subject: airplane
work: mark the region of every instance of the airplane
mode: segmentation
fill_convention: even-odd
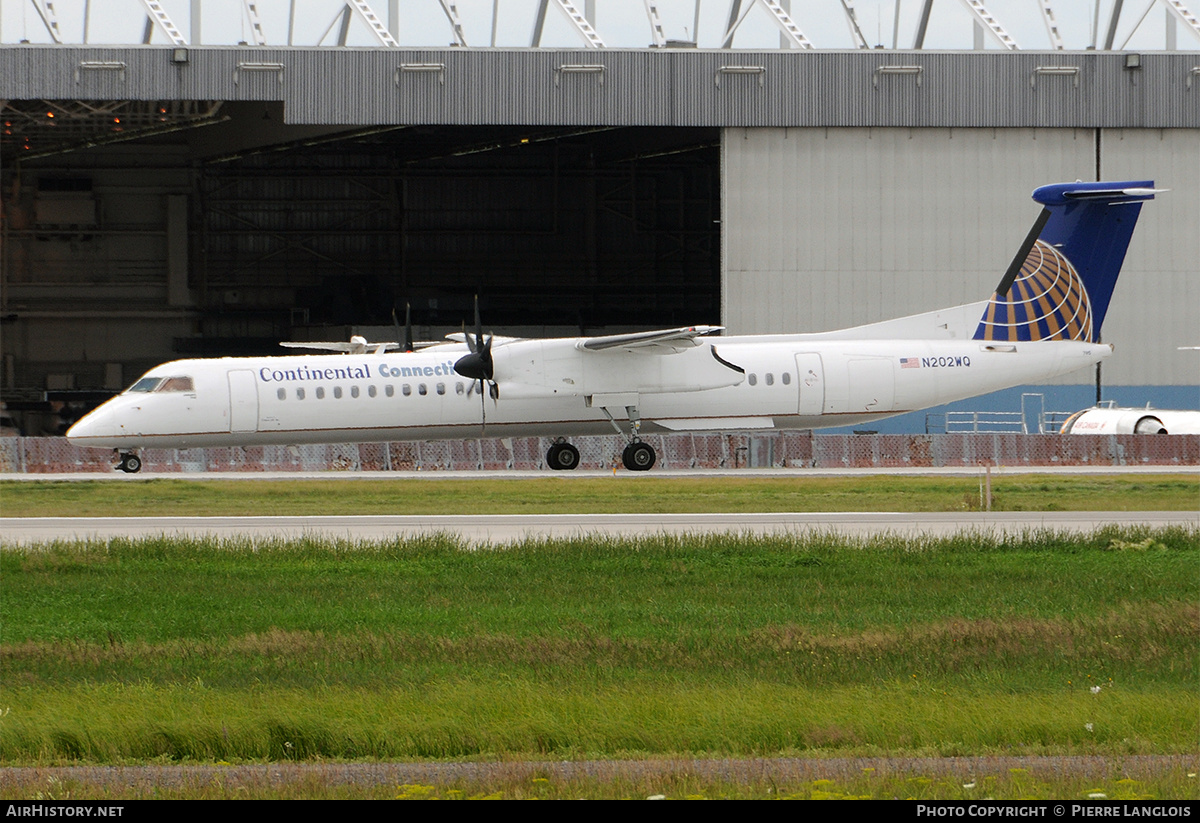
[[[414,349],[410,325],[404,352],[395,344],[321,344],[342,354],[177,360],[153,368],[126,390],[77,422],[65,435],[76,446],[113,448],[125,473],[141,469],[138,449],[448,439],[527,436],[555,437],[545,457],[550,470],[571,470],[579,464],[579,451],[566,438],[616,431],[628,441],[621,460],[629,471],[647,471],[656,463],[656,451],[640,437],[646,433],[798,430],[859,424],[1062,375],[1097,363],[1111,354],[1112,345],[1100,343],[1100,332],[1142,203],[1162,192],[1152,181],[1078,182],[1040,186],[1031,195],[1043,208],[989,300],[832,332],[717,337],[720,326],[695,326],[627,334],[555,339],[523,339],[483,335],[477,299],[474,330],[448,336],[447,342]]]
[[[1082,410],[1075,413],[1065,420],[1061,428],[1061,434],[1088,435],[1135,434],[1200,434],[1200,410],[1167,410],[1153,409],[1148,405],[1143,408],[1116,407],[1114,403]]]

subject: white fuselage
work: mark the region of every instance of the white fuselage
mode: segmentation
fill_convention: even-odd
[[[581,339],[498,341],[493,350],[499,398],[480,397],[478,383],[455,374],[453,364],[468,351],[462,344],[439,345],[413,353],[327,355],[179,360],[148,371],[146,378],[192,378],[189,382],[164,380],[154,390],[129,390],[80,420],[67,435],[77,445],[115,448],[180,447],[451,439],[480,437],[484,405],[487,436],[566,436],[612,433],[615,429],[605,410],[628,432],[628,419],[640,418],[642,432],[803,429],[856,424],[1053,377],[1094,364],[1112,352],[1109,345],[1068,341],[1001,343],[973,340],[870,339],[850,340],[827,335],[700,337],[673,350],[628,348],[584,351]]]

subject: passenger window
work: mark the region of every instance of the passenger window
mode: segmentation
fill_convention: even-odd
[[[463,384],[459,381],[456,385],[456,394],[463,395],[465,390]]]
[[[385,393],[387,397],[394,397],[394,387],[391,383],[385,386]]]
[[[296,388],[296,396],[299,401],[305,399],[305,388]]]
[[[373,398],[377,396],[377,389],[373,384],[368,387],[368,395]]]
[[[402,392],[405,397],[410,396],[412,392],[410,384],[404,384],[402,388]]]
[[[356,386],[352,386],[350,392],[352,398],[359,398],[359,388]]]
[[[281,387],[277,389],[277,398],[282,401],[286,399],[286,390]]]
[[[445,383],[437,383],[436,390],[438,395],[444,395],[446,391]]]
[[[766,377],[766,385],[770,386],[774,384],[774,378],[773,373],[767,373],[765,377]]]
[[[317,387],[315,393],[317,399],[324,399],[325,392],[323,387]]]
[[[757,386],[757,374],[751,373],[748,378],[749,385],[753,386]]]
[[[333,390],[333,395],[335,399],[340,399],[343,394],[341,386],[336,386]]]
[[[427,395],[427,385],[423,383],[418,385],[418,391],[419,395],[423,396]]]
[[[790,385],[791,380],[790,379],[790,373],[785,372],[781,374],[782,383],[785,385]]]

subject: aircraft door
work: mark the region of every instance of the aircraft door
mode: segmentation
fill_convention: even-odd
[[[798,414],[802,416],[818,416],[822,414],[824,407],[825,391],[823,367],[820,355],[816,353],[797,353],[795,356],[797,368],[799,397],[798,402]]]
[[[227,374],[230,398],[229,420],[231,433],[248,432],[257,432],[259,408],[256,380],[252,370],[231,370]]]

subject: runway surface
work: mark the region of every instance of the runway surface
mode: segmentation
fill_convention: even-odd
[[[287,538],[309,535],[356,540],[376,540],[435,533],[454,533],[473,543],[504,543],[531,537],[565,537],[585,535],[624,536],[669,533],[731,532],[749,534],[829,532],[856,537],[888,533],[903,535],[946,535],[971,530],[993,533],[1019,533],[1030,530],[1090,531],[1105,525],[1200,526],[1200,512],[1088,512],[922,513],[853,512],[841,513],[628,514],[563,514],[431,516],[423,515],[228,517],[94,517],[0,518],[0,545],[11,545],[84,538],[145,537],[167,535],[234,537],[239,536]]]

